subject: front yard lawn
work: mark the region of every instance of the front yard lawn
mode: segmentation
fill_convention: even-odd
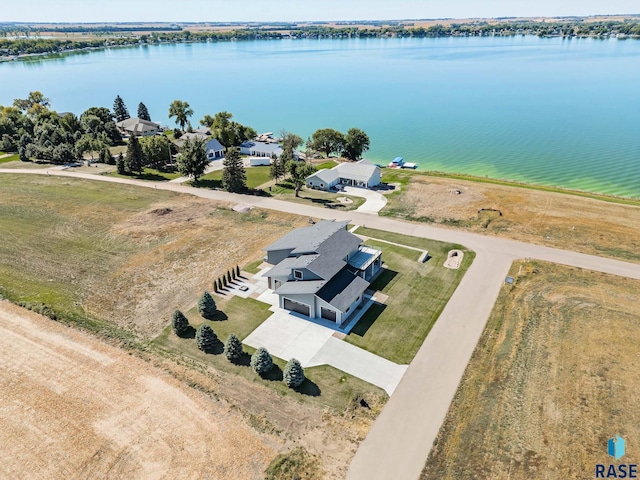
[[[257,167],[249,167],[245,169],[247,180],[247,187],[253,189],[270,181],[271,180],[270,173],[270,166],[259,166]],[[222,188],[222,178],[223,170],[216,170],[203,176],[199,180],[199,184],[211,188]]]
[[[358,228],[355,234],[390,241],[429,251],[430,259],[424,263],[418,262],[420,255],[418,251],[368,239],[366,245],[381,249],[386,270],[373,282],[370,288],[380,291],[389,296],[384,305],[375,304],[369,309],[347,337],[345,341],[400,364],[410,363],[473,260],[475,254],[461,246],[365,228]],[[457,270],[446,269],[443,265],[448,252],[453,249],[461,249],[465,254],[461,267]]]

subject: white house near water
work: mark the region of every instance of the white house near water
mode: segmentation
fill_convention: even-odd
[[[341,163],[331,169],[323,169],[307,177],[306,182],[307,187],[324,190],[329,190],[339,184],[364,188],[372,188],[379,185],[381,180],[381,172],[380,168],[369,161],[364,159],[354,163],[349,162]]]

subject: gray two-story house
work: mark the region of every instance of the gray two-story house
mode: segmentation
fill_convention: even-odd
[[[266,273],[270,287],[279,297],[280,307],[313,318],[322,318],[340,325],[351,315],[364,299],[364,292],[369,287],[370,281],[382,267],[382,251],[363,246],[360,238],[347,231],[348,221],[340,222],[324,220],[311,226],[297,229],[289,233],[266,248],[266,260],[275,266]]]

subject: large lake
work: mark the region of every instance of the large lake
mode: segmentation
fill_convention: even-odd
[[[372,141],[367,157],[385,164],[397,155],[419,164],[420,168],[511,179],[640,198],[640,41],[518,37],[498,38],[291,40],[168,45],[115,49],[40,61],[22,61],[0,64],[0,104],[8,104],[32,90],[39,90],[51,97],[55,110],[79,113],[90,106],[112,106],[114,97],[120,93],[133,115],[140,100],[148,106],[153,119],[168,125],[167,107],[174,98],[188,101],[195,111],[193,126],[205,115],[228,109],[236,119],[261,131],[291,130],[305,138],[318,128],[330,127],[345,131],[353,125],[367,131]]]

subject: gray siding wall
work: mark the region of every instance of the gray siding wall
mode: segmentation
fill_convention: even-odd
[[[381,178],[381,172],[380,168],[376,168],[376,169],[369,182],[368,186],[370,187],[374,187],[380,184]]]
[[[267,252],[267,262],[273,265],[275,265],[279,263],[283,260],[288,257],[292,250],[293,249],[287,249],[285,250],[276,250]]]

